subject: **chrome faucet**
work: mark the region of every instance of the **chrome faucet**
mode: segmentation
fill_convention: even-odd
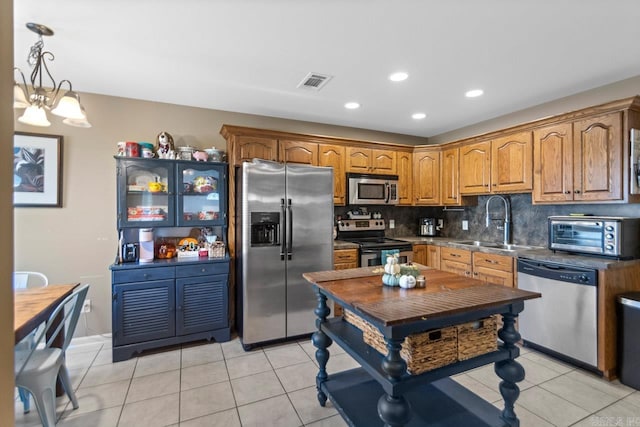
[[[490,227],[492,220],[503,220],[504,240],[503,244],[507,245],[510,244],[511,236],[511,220],[510,203],[508,199],[502,196],[498,195],[493,195],[487,200],[486,205],[486,227]],[[494,198],[498,198],[502,200],[504,204],[505,213],[504,218],[491,218],[489,211],[489,207],[490,203]],[[498,226],[498,230],[502,227]]]

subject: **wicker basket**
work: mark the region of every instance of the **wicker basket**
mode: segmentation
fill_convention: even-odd
[[[456,325],[458,339],[457,348],[457,356],[458,360],[465,360],[487,353],[497,350],[497,321],[496,316],[492,316],[475,321]]]
[[[407,371],[411,374],[418,374],[457,362],[457,327],[446,327],[414,334],[407,336],[402,345],[401,356],[407,364]],[[344,319],[363,331],[363,341],[385,356],[388,352],[383,335],[375,326],[351,312],[345,310]]]

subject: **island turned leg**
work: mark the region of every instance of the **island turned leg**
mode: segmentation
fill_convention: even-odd
[[[317,290],[317,298],[318,304],[314,311],[317,318],[316,323],[317,331],[312,334],[312,342],[316,349],[315,356],[319,366],[319,371],[316,377],[317,398],[321,406],[325,406],[327,398],[326,394],[321,389],[321,385],[327,380],[328,376],[326,370],[326,366],[329,359],[329,352],[327,348],[332,344],[332,339],[322,331],[321,326],[325,322],[330,310],[327,305],[327,297]]]
[[[514,345],[522,338],[515,327],[515,321],[518,316],[513,313],[503,313],[503,326],[498,333],[499,338],[503,341],[503,349],[510,350],[510,358],[499,362],[495,362],[495,372],[502,380],[499,385],[500,392],[505,402],[505,407],[501,414],[501,418],[510,426],[515,427],[519,427],[520,423],[514,411],[514,404],[519,396],[520,392],[519,388],[516,383],[522,381],[525,376],[525,371],[521,364],[513,359],[519,355],[519,349]]]
[[[384,393],[380,398],[377,405],[379,417],[385,422],[384,427],[400,427],[406,425],[409,421],[411,417],[411,407],[409,403],[402,395],[395,396]],[[388,379],[392,381],[399,381],[405,372],[407,367],[406,363],[402,358],[400,354],[401,346],[404,339],[392,339],[388,338],[386,345],[389,352],[382,362],[382,368],[387,375]]]

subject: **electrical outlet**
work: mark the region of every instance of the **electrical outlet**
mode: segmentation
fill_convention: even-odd
[[[467,231],[469,228],[469,224],[468,220],[462,220],[462,230]]]
[[[395,227],[395,220],[391,219],[389,221],[389,227],[390,229],[394,229]]]
[[[91,311],[91,300],[89,299],[85,299],[82,306],[81,312],[83,313],[87,313]]]
[[[439,229],[443,228],[443,219],[438,219],[437,222],[437,228]]]

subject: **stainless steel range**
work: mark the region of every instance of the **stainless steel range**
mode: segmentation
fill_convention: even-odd
[[[338,230],[337,239],[352,242],[359,245],[360,267],[383,265],[386,261],[381,260],[384,252],[397,250],[399,253],[399,262],[404,263],[411,262],[413,257],[412,245],[406,242],[394,239],[384,237],[385,223],[385,219],[346,219],[338,222]]]

